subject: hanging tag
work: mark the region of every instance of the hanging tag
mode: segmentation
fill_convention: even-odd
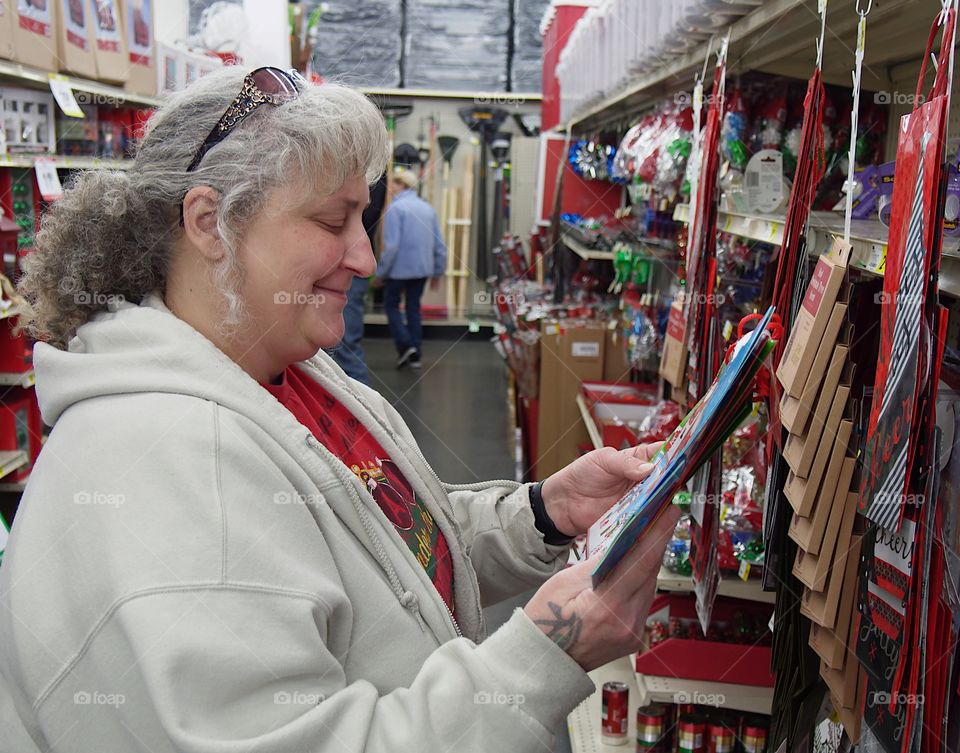
[[[818,0],[818,12],[821,16],[826,12],[828,0]]]
[[[750,563],[745,560],[741,560],[738,572],[738,576],[745,582],[749,580],[750,570],[751,568]]]
[[[471,333],[477,333],[480,331],[480,327],[478,321],[474,320],[471,320],[468,325],[468,331]]]
[[[49,83],[50,89],[57,103],[66,116],[83,119],[84,114],[76,100],[71,86],[68,80],[65,76],[54,73],[49,73]]]
[[[861,16],[859,21],[858,28],[857,44],[856,53],[861,56],[864,54],[865,48],[865,40],[866,18],[865,16]]]
[[[697,114],[702,111],[703,105],[704,90],[702,82],[698,82],[694,88],[693,97],[693,104],[694,110]]]
[[[63,189],[57,172],[55,159],[39,157],[35,161],[35,172],[40,193],[44,200],[49,201],[54,201],[60,199],[63,194]]]
[[[745,169],[745,196],[747,208],[751,213],[770,214],[776,212],[781,206],[785,198],[782,153],[778,150],[763,150],[752,156]]]

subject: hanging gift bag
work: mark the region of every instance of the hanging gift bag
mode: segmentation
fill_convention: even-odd
[[[881,342],[873,399],[865,447],[860,503],[862,513],[886,529],[899,530],[918,443],[917,397],[925,385],[929,368],[936,305],[936,286],[931,283],[931,271],[938,268],[941,236],[938,227],[943,205],[944,151],[950,72],[949,58],[954,32],[955,10],[944,10],[931,29],[917,87],[914,110],[901,118],[881,314]],[[925,101],[921,94],[927,61],[942,26],[941,59],[929,97]]]

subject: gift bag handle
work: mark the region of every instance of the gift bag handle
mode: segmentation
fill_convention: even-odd
[[[921,103],[922,89],[928,61],[932,52],[934,41],[941,26],[944,28],[940,47],[940,63],[937,68],[935,79],[930,91],[929,99],[945,95],[947,91],[947,79],[949,67],[946,63],[952,47],[955,22],[955,11],[951,3],[949,8],[944,8],[932,25],[923,57],[914,100],[914,111]]]

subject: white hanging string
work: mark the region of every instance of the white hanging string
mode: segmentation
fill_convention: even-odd
[[[820,35],[817,41],[817,52],[816,69],[822,69],[822,61],[826,28],[826,16],[828,0],[818,0],[818,11],[821,18],[821,24]]]
[[[851,118],[850,141],[846,186],[844,232],[844,242],[850,244],[855,179],[856,159],[856,151],[862,71],[865,47],[866,18],[872,8],[873,0],[870,0],[865,10],[862,10],[860,0],[857,0],[856,9],[859,19],[855,60],[855,69],[852,75],[853,79],[853,100]]]

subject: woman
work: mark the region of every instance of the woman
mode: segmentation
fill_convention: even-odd
[[[27,486],[0,574],[0,719],[5,751],[197,753],[502,749],[539,752],[568,712],[594,689],[585,672],[636,648],[655,585],[657,566],[675,517],[669,514],[609,583],[592,591],[587,563],[564,570],[570,536],[581,533],[649,468],[647,450],[594,452],[534,487],[505,481],[446,486],[433,474],[400,417],[379,394],[347,378],[321,350],[340,340],[345,293],[354,277],[372,275],[375,264],[361,219],[370,184],[383,170],[387,153],[385,129],[375,107],[343,86],[313,87],[277,69],[227,69],[172,97],[151,120],[130,172],[85,172],[47,215],[21,288],[32,303],[38,399],[51,433]],[[486,640],[480,606],[540,585],[528,605]]]

